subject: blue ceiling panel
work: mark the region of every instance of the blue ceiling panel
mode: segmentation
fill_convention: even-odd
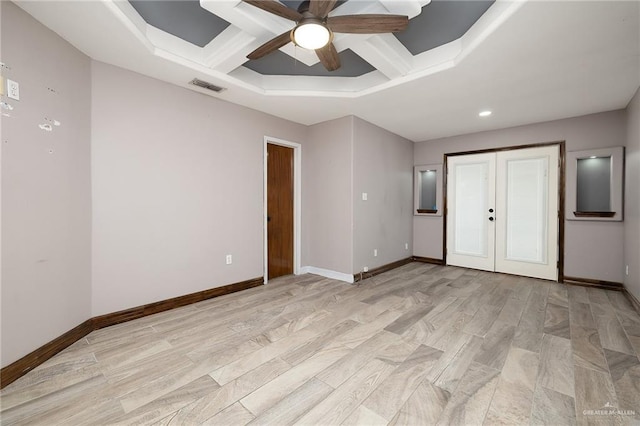
[[[229,23],[201,7],[198,0],[130,0],[130,3],[148,24],[198,46],[203,47],[230,25]]]
[[[409,26],[405,31],[395,34],[396,38],[414,55],[419,54],[445,44],[462,37],[493,3],[493,0],[434,0],[422,8],[422,13],[410,20]]]

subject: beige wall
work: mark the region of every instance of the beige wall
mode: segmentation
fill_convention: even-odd
[[[412,142],[358,118],[354,118],[353,217],[354,260],[353,273],[362,272],[364,265],[371,269],[411,256],[412,243],[413,167],[413,146]],[[367,193],[367,201],[362,200],[362,192]],[[378,256],[374,257],[373,249],[377,249]],[[404,249],[406,243],[410,249]]]
[[[309,127],[307,140],[302,152],[302,246],[302,266],[319,268],[344,274],[352,274],[353,242],[352,205],[353,117],[345,117],[340,119],[317,124]]]
[[[457,152],[564,140],[568,151],[626,145],[626,113],[622,110],[505,129],[465,135],[416,143],[414,147],[414,165],[442,163],[444,154]],[[625,229],[625,222],[588,222],[566,221],[565,250],[565,275],[570,276],[619,282],[623,282],[623,245]],[[414,255],[442,259],[442,218],[422,217],[415,216],[414,221]]]
[[[624,264],[629,266],[629,275],[624,277],[625,287],[640,301],[640,88],[627,108],[627,129],[625,195],[625,225],[624,246],[625,260]]]
[[[371,269],[411,256],[412,240],[412,167],[413,143],[356,117],[351,116],[310,126],[307,140],[303,152],[303,239],[303,267],[321,268],[327,272],[336,272],[343,275],[342,280],[363,270],[364,265]],[[368,201],[362,201],[362,192],[368,192]],[[373,249],[378,249],[378,256],[374,258]],[[409,250],[405,249],[405,243],[409,244]]]
[[[263,148],[265,135],[300,143],[306,138],[306,127],[102,63],[94,62],[92,66],[92,130],[93,264],[92,313],[98,315],[219,286],[263,276]],[[225,265],[225,254],[233,254],[233,265]]]
[[[5,99],[15,107],[10,117],[2,117],[2,295],[1,366],[7,365],[83,322],[91,316],[90,293],[91,220],[90,131],[90,60],[51,31],[41,25],[11,2],[1,1],[2,14],[2,61],[11,69],[3,70],[3,75],[20,83],[20,101]],[[44,123],[45,117],[59,121],[62,125],[47,133],[37,126]]]

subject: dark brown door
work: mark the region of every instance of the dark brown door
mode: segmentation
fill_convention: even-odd
[[[293,149],[273,144],[267,144],[267,217],[268,279],[274,278],[285,275],[293,274],[293,205],[294,190],[293,179]]]

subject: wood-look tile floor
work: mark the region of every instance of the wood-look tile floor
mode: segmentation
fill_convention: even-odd
[[[263,286],[93,332],[0,392],[2,424],[82,425],[86,424],[229,425],[259,424],[394,425],[465,424],[632,424],[640,422],[640,318],[622,293],[452,267],[413,263],[353,285],[311,275],[280,278]]]

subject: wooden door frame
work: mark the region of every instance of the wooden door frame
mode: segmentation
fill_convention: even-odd
[[[263,151],[263,249],[264,283],[268,283],[268,238],[267,215],[267,152],[268,144],[283,146],[293,149],[294,185],[294,196],[293,217],[294,221],[293,226],[294,249],[293,256],[293,271],[294,275],[298,275],[300,270],[301,248],[301,148],[301,144],[281,139],[268,136],[264,136]]]
[[[443,264],[447,266],[447,226],[448,202],[447,195],[448,157],[498,152],[552,146],[559,146],[559,152],[558,196],[558,252],[557,256],[558,282],[564,282],[565,213],[564,211],[566,179],[565,175],[566,141],[554,141],[543,143],[522,145],[462,152],[448,153],[444,153],[443,168],[443,239],[442,243],[443,250],[442,254]]]

